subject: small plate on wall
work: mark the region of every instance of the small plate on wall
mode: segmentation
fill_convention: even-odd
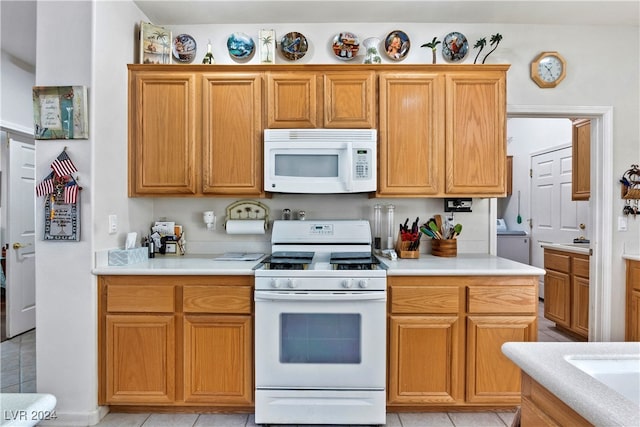
[[[178,62],[185,63],[191,63],[194,59],[196,55],[197,45],[195,39],[191,36],[187,34],[181,34],[173,38],[173,43],[172,48],[173,56]]]

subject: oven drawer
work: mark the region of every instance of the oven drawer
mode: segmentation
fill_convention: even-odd
[[[107,285],[107,312],[162,312],[173,313],[175,308],[174,301],[174,286],[148,285],[134,285]]]
[[[459,309],[459,286],[403,286],[401,287],[391,287],[391,312],[394,314],[427,314],[458,313]]]
[[[186,313],[218,313],[241,314],[251,314],[251,286],[230,286],[196,285],[185,285],[183,288],[183,311]]]

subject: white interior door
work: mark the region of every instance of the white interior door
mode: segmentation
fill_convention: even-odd
[[[34,141],[10,134],[7,167],[8,182],[7,191],[7,239],[8,246],[6,264],[7,270],[6,274],[7,336],[12,337],[34,328],[35,324],[35,170],[35,148]]]
[[[531,187],[531,239],[532,243],[531,258],[531,264],[542,269],[544,265],[542,243],[571,243],[574,239],[586,234],[588,230],[580,228],[580,224],[588,225],[589,213],[589,207],[588,202],[577,202],[571,200],[572,188],[572,151],[571,146],[564,146],[533,155],[531,159],[532,176]]]

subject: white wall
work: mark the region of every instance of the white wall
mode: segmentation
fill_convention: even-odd
[[[126,92],[126,64],[133,61],[135,23],[143,17],[130,2],[43,2],[38,3],[38,53],[36,83],[40,85],[84,84],[90,87],[90,135],[89,141],[48,141],[37,144],[37,168],[43,171],[65,144],[79,169],[83,187],[82,198],[83,237],[81,243],[56,243],[37,241],[37,293],[38,391],[55,393],[59,400],[59,425],[84,425],[97,419],[96,282],[91,273],[93,251],[122,245],[126,230],[143,231],[151,220],[164,216],[174,218],[185,224],[191,246],[198,241],[224,249],[224,242],[235,241],[219,231],[206,235],[199,219],[201,211],[213,207],[221,218],[231,199],[128,199],[126,195]],[[619,76],[636,76],[640,67],[638,50],[632,47],[622,54],[611,46],[611,40],[626,40],[634,47],[638,40],[638,28],[511,25],[486,25],[426,23],[388,24],[279,24],[260,23],[248,25],[216,25],[173,28],[174,33],[188,32],[204,47],[208,38],[215,40],[214,53],[217,63],[233,63],[221,46],[232,31],[243,31],[255,35],[260,28],[275,28],[278,36],[289,31],[303,31],[313,44],[303,63],[336,63],[327,47],[336,32],[348,29],[364,37],[381,36],[398,27],[410,35],[414,44],[405,63],[430,63],[430,52],[417,46],[454,30],[464,32],[472,43],[478,38],[500,32],[505,38],[487,63],[512,63],[508,76],[508,103],[512,105],[593,105],[614,107],[614,172],[610,185],[618,194],[617,177],[639,158],[638,103],[638,80]],[[366,217],[374,201],[361,197],[349,198],[341,197],[277,196],[265,201],[276,217],[282,207],[301,208],[325,218],[338,213]],[[555,89],[539,89],[529,78],[529,61],[542,50],[558,50],[568,61],[568,77]],[[489,200],[474,200],[474,212],[459,220],[465,224],[464,238],[474,250],[487,247]],[[398,207],[396,218],[440,212],[442,200],[393,200]],[[624,283],[624,266],[620,257],[624,243],[639,236],[638,221],[631,220],[628,233],[614,233],[614,283]],[[623,336],[623,300],[616,294],[612,309],[616,316],[611,334],[615,340]],[[106,218],[111,212],[119,215],[121,227],[117,235],[106,235]],[[616,217],[621,205],[611,207]],[[610,63],[617,64],[613,69],[606,67]]]

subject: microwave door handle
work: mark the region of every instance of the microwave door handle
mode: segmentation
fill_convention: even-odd
[[[352,190],[352,186],[353,182],[352,183],[353,157],[353,149],[352,142],[348,140],[346,149],[347,151],[346,158],[345,177],[346,179],[345,183],[346,187],[346,191],[349,192]]]

